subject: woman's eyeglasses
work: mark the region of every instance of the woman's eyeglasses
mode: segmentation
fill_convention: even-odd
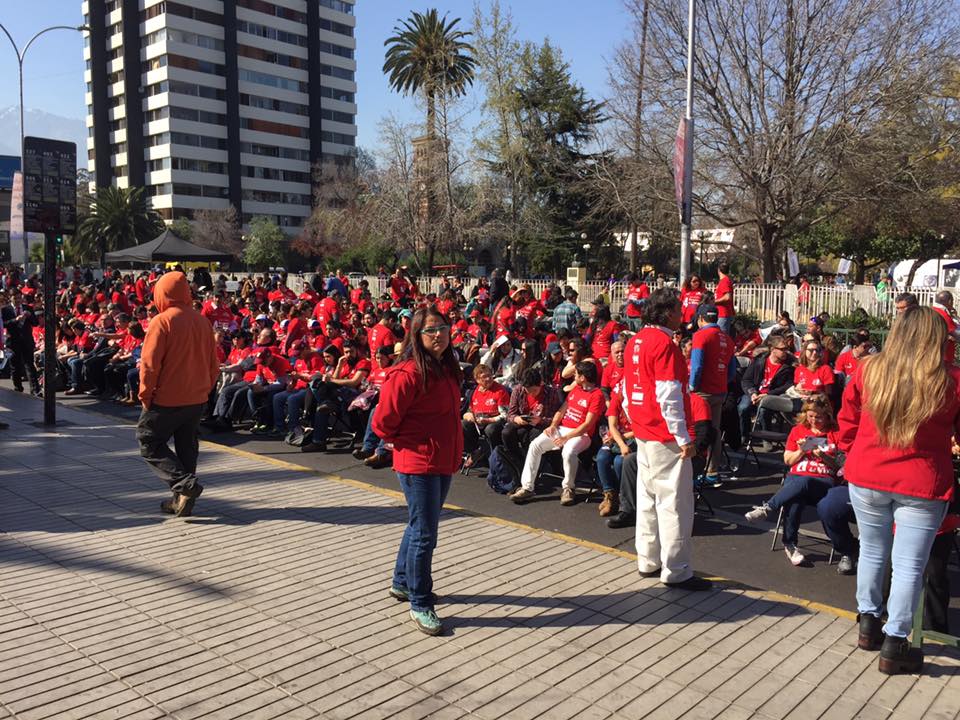
[[[431,336],[435,336],[444,333],[449,332],[451,326],[447,325],[436,325],[434,326],[426,327],[422,328],[420,332],[425,335]]]

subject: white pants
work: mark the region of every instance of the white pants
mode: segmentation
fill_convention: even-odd
[[[691,539],[694,515],[694,498],[691,460],[680,458],[678,445],[674,442],[668,443],[638,440],[637,445],[638,471],[636,513],[636,543],[639,571],[646,573],[661,567],[661,582],[681,582],[693,576]]]
[[[521,475],[521,487],[533,493],[535,480],[540,466],[541,458],[544,453],[559,450],[554,444],[553,439],[542,433],[530,443]],[[582,435],[564,444],[561,450],[564,476],[561,486],[565,489],[574,489],[576,476],[579,466],[578,454],[589,448],[591,443],[591,438],[586,435]],[[565,437],[570,434],[573,428],[559,427],[558,432],[561,437]]]

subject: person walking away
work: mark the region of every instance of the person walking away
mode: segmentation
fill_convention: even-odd
[[[960,322],[955,311],[953,294],[949,291],[944,290],[937,293],[932,308],[944,321],[947,327],[947,339],[944,354],[944,361],[949,365],[954,365],[956,357],[956,346],[960,336]]]
[[[943,521],[954,484],[951,454],[951,436],[960,433],[960,369],[943,362],[948,327],[932,308],[913,307],[897,317],[881,352],[863,361],[845,390],[839,418],[839,447],[848,454],[843,472],[850,486],[850,496],[860,533],[860,554],[857,578],[857,600],[859,616],[859,648],[880,651],[879,670],[886,674],[917,673],[923,665],[923,648],[912,648],[907,638],[922,587],[923,575],[937,531]],[[889,597],[886,604],[887,622],[880,628],[883,609],[883,582],[890,559],[893,567]]]
[[[735,314],[734,301],[734,286],[729,274],[729,263],[723,262],[718,265],[719,280],[714,291],[715,297],[714,302],[718,311],[718,324],[721,330],[727,334],[732,336],[732,325]]]
[[[440,635],[444,628],[435,611],[432,571],[432,557],[437,544],[440,513],[450,487],[452,475],[460,466],[463,448],[463,437],[460,422],[460,401],[461,371],[450,341],[450,322],[434,308],[419,308],[413,315],[409,337],[405,342],[400,360],[386,376],[372,422],[372,431],[385,442],[393,444],[393,464],[408,505],[408,522],[397,554],[390,595],[399,601],[410,601],[410,616],[417,628],[428,635]]]
[[[717,470],[722,449],[722,436],[720,430],[723,407],[729,383],[735,375],[734,354],[734,343],[728,332],[719,325],[718,307],[704,305],[697,321],[699,328],[693,336],[689,390],[700,394],[709,405],[712,424],[715,430],[715,437],[710,454],[703,483],[707,487],[717,487],[721,484]]]
[[[139,392],[142,409],[137,428],[137,434],[141,455],[159,476],[168,483],[174,497],[160,504],[162,511],[180,516],[190,516],[196,499],[204,490],[195,477],[198,455],[198,429],[206,401],[220,374],[212,325],[192,305],[192,297],[186,277],[181,271],[163,274],[154,288],[154,304],[160,312],[150,322],[142,347]],[[174,444],[172,451],[167,444],[172,437]]]
[[[636,543],[640,575],[647,577],[658,575],[668,587],[692,591],[709,590],[713,583],[693,575],[691,538],[694,515],[693,475],[691,459],[696,452],[686,421],[691,411],[687,390],[688,376],[686,364],[679,348],[672,341],[673,333],[680,328],[682,319],[681,302],[675,290],[664,288],[653,292],[644,309],[644,328],[627,343],[624,373],[627,411],[637,442],[638,468],[636,510]]]

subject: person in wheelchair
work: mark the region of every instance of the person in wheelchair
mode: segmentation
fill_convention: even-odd
[[[838,427],[829,401],[822,394],[805,399],[798,421],[789,434],[784,453],[784,462],[789,468],[781,489],[769,500],[747,512],[744,517],[750,522],[757,522],[783,510],[783,546],[789,561],[797,567],[807,560],[797,547],[801,517],[804,507],[808,505],[816,506],[838,482],[838,474],[842,461],[838,446]]]
[[[569,506],[575,504],[575,480],[579,465],[579,454],[590,448],[597,425],[606,407],[606,402],[598,384],[598,369],[596,363],[584,360],[576,365],[574,380],[575,385],[547,428],[530,443],[521,475],[521,484],[509,497],[514,503],[523,504],[534,496],[534,485],[543,453],[560,450],[562,455],[564,476],[560,501],[562,505]]]

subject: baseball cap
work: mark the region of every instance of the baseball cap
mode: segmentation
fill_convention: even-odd
[[[313,328],[320,327],[320,322],[316,319],[310,319],[308,322],[308,328]]]
[[[561,352],[561,346],[559,342],[551,342],[547,345],[546,352],[548,355],[556,353]]]
[[[256,321],[264,321],[268,320],[268,316],[265,314],[260,313],[262,314],[258,314],[255,318]]]

